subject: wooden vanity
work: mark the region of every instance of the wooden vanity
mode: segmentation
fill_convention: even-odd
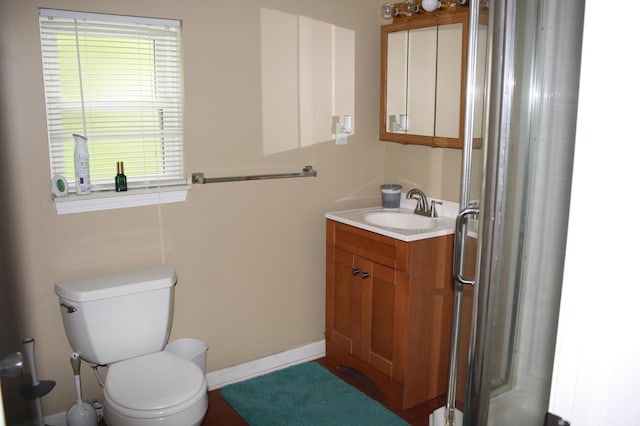
[[[446,393],[449,363],[449,353],[454,289],[452,274],[453,234],[406,242],[328,219],[326,223],[326,360],[332,367],[343,366],[351,368],[364,375],[376,385],[390,405],[403,410]]]

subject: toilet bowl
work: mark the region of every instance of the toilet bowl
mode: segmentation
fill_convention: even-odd
[[[207,384],[204,373],[196,363],[164,349],[168,337],[172,318],[174,289],[177,279],[175,271],[171,266],[164,266],[152,268],[56,282],[55,288],[60,304],[65,331],[73,349],[88,363],[108,366],[104,387],[104,414],[109,426],[193,426],[202,424],[208,406]]]
[[[111,425],[154,425],[158,424],[176,426],[200,425],[207,410],[208,401],[206,380],[197,365],[191,361],[169,352],[163,351],[115,363],[110,366],[106,377],[104,391],[104,405],[106,421]]]

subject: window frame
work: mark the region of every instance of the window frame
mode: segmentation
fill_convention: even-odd
[[[39,11],[40,19],[49,21],[58,18],[92,23],[103,22],[107,24],[148,26],[153,25],[170,26],[176,35],[177,45],[174,49],[177,53],[178,70],[177,77],[172,80],[173,87],[177,86],[169,103],[178,112],[170,130],[166,130],[164,121],[159,125],[156,133],[161,135],[152,141],[158,159],[152,169],[158,172],[154,175],[149,174],[130,180],[128,192],[115,192],[114,184],[110,184],[104,172],[101,178],[96,179],[96,184],[92,181],[92,193],[88,195],[75,195],[75,175],[72,168],[69,173],[68,159],[69,143],[65,142],[66,162],[63,166],[71,193],[66,197],[54,197],[59,214],[110,209],[185,200],[188,187],[184,165],[183,114],[183,87],[181,22],[176,20],[149,18],[47,9],[41,8]],[[52,84],[54,88],[62,86],[61,80],[66,77],[57,70],[46,70],[46,61],[52,57],[45,58],[45,36],[41,30],[40,36],[43,49],[43,75],[47,112],[48,141],[50,160],[50,173],[52,178],[60,173],[60,160],[54,165],[54,146],[59,150],[62,145],[52,145],[52,139],[60,136],[60,128],[52,131],[51,114],[60,114],[64,111],[70,111],[76,102],[52,97],[47,94],[47,78],[58,78]],[[156,108],[159,113],[164,113],[162,100],[155,101],[151,108],[140,107],[139,112],[152,111]],[[157,61],[156,40],[151,32],[146,39],[153,42],[152,61]],[[85,112],[92,110],[85,107],[85,98],[81,99],[83,129],[87,129]],[[165,146],[164,135],[172,130],[177,141]],[[160,75],[154,66],[153,76],[148,84],[155,85]],[[118,156],[123,155],[123,148],[138,147],[141,143],[119,146],[120,150]],[[53,49],[56,60],[61,57],[60,45],[55,45]],[[166,166],[167,161],[177,161],[177,167],[171,168]],[[91,131],[87,131],[87,136],[91,142]],[[83,84],[80,70],[79,84]],[[115,111],[126,111],[121,106]],[[143,120],[136,125],[143,126]],[[147,174],[150,169],[143,169]],[[76,45],[78,41],[76,28]],[[113,173],[115,177],[115,160]],[[82,68],[79,62],[76,67]],[[61,117],[58,122],[63,123]],[[143,99],[140,104],[145,104]],[[100,156],[95,160],[100,161]]]

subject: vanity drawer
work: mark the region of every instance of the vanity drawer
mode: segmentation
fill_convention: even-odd
[[[405,242],[347,225],[328,219],[327,226],[326,241],[327,245],[333,246],[370,260],[376,263],[390,267],[398,271],[408,272],[409,268],[409,251],[410,244]]]

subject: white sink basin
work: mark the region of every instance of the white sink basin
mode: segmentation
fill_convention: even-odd
[[[436,218],[431,218],[414,214],[413,208],[384,209],[378,207],[370,208],[365,208],[324,213],[326,218],[347,225],[352,226],[402,241],[409,242],[453,234],[455,225],[455,220],[449,216],[443,215]]]
[[[363,216],[365,221],[373,225],[402,229],[422,229],[426,230],[436,227],[438,222],[436,218],[430,218],[412,213],[396,211],[377,211],[368,213]]]

